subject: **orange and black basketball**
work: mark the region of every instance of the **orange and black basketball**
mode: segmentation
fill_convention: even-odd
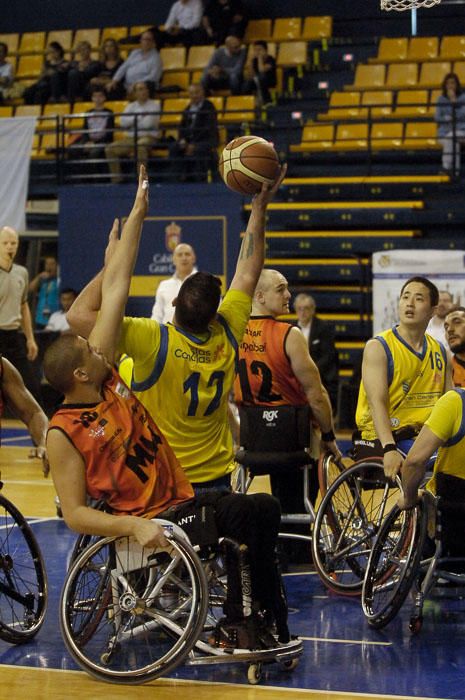
[[[253,136],[245,136],[234,139],[225,146],[220,160],[219,169],[222,179],[229,188],[238,193],[252,195],[260,191],[263,183],[265,182],[271,185],[276,179],[280,170],[279,158],[272,144],[261,137]]]

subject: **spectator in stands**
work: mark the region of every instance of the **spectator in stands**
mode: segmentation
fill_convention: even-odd
[[[151,318],[161,323],[167,323],[172,321],[175,309],[172,303],[177,297],[182,284],[185,279],[197,272],[197,268],[195,267],[196,257],[194,249],[189,244],[183,243],[179,243],[175,248],[173,252],[172,260],[175,270],[173,275],[169,279],[161,281],[157,289],[153,308]]]
[[[76,48],[76,59],[70,62],[67,76],[68,100],[73,105],[77,98],[83,98],[87,93],[89,84],[92,78],[99,74],[101,69],[101,65],[99,61],[93,59],[91,53],[91,44],[87,41],[81,41]]]
[[[8,52],[8,46],[4,43],[0,41],[0,103],[4,99],[8,97],[8,89],[12,86],[14,78],[14,73],[12,64],[8,61],[6,59]]]
[[[156,27],[154,29],[155,39],[158,49],[166,45],[182,44],[188,47],[193,44],[200,43],[202,38],[201,24],[203,8],[202,0],[176,0],[171,8],[163,30]]]
[[[452,377],[452,382],[455,387],[461,387],[465,388],[465,307],[460,306],[449,311],[446,316],[444,326],[448,344],[451,351],[453,353],[451,361]]]
[[[45,328],[51,314],[60,309],[59,300],[59,288],[58,265],[56,258],[52,256],[47,256],[44,261],[44,269],[33,278],[29,285],[29,292],[36,296],[35,326],[37,330],[41,330]]]
[[[44,66],[39,80],[24,91],[24,100],[26,104],[44,104],[48,101],[55,103],[63,101],[67,101],[67,72],[69,67],[69,63],[64,56],[64,50],[59,42],[53,41],[48,46],[45,58]]]
[[[227,36],[235,36],[242,39],[244,35],[247,23],[247,20],[242,0],[209,0],[206,4],[202,19],[202,25],[207,37],[207,42],[213,42],[218,46],[223,44]]]
[[[439,290],[439,300],[435,312],[427,326],[426,332],[437,340],[446,348],[446,334],[444,326],[446,315],[450,312],[454,305],[453,295],[448,290]]]
[[[268,53],[267,41],[256,40],[253,44],[253,49],[252,60],[246,64],[244,71],[244,81],[242,85],[242,94],[251,94],[256,93],[257,97],[257,103],[261,105],[271,102],[270,88],[275,87],[277,82],[276,63],[275,58]]]
[[[201,81],[207,95],[213,90],[222,89],[230,89],[233,94],[240,94],[242,83],[242,74],[246,56],[246,48],[241,45],[241,40],[234,36],[228,36],[225,41],[225,45],[217,49],[212,56],[203,73]]]
[[[13,262],[18,249],[19,239],[17,232],[9,226],[3,226],[0,230],[0,354],[12,362],[22,375],[24,382],[36,399],[40,396],[40,386],[31,364],[37,356],[38,349],[34,336],[30,308],[27,300],[28,288],[28,272],[26,268]]]
[[[465,142],[465,94],[462,90],[458,76],[454,73],[450,73],[445,76],[442,85],[442,93],[438,98],[436,105],[435,119],[438,124],[438,141],[443,148],[442,161],[443,171],[448,174],[459,175],[460,171],[460,145]]]
[[[113,111],[105,106],[106,94],[103,87],[95,86],[92,91],[92,95],[93,107],[87,111],[84,120],[84,131],[81,133],[75,133],[76,137],[70,145],[71,157],[76,158],[88,157],[94,159],[103,158],[105,154],[105,145],[113,141],[114,129],[114,115]]]
[[[140,48],[133,50],[130,54],[126,61],[124,61],[116,71],[112,79],[106,83],[105,88],[107,94],[111,94],[122,82],[128,96],[136,83],[146,82],[151,95],[159,84],[161,77],[163,68],[159,52],[156,48],[154,34],[152,30],[147,30],[142,33],[140,37]]]
[[[77,291],[72,288],[64,288],[60,293],[60,309],[52,314],[51,315],[45,328],[45,332],[58,332],[63,333],[70,332],[70,328],[66,318],[66,314],[71,307],[72,304],[78,295]]]
[[[108,144],[105,148],[105,152],[111,175],[112,182],[117,183],[122,182],[120,158],[134,155],[136,142],[137,142],[137,153],[136,157],[139,164],[146,164],[148,159],[150,150],[160,135],[159,128],[161,105],[160,100],[151,100],[148,86],[145,82],[141,81],[135,84],[134,89],[135,100],[127,105],[120,120],[121,126],[126,131],[123,138]]]
[[[194,84],[189,87],[190,103],[183,112],[177,140],[169,147],[170,164],[175,178],[184,180],[191,175],[195,179],[204,179],[209,166],[212,162],[216,164],[216,148],[218,144],[218,137],[217,116],[215,107],[209,100],[205,99],[205,92],[202,84]]]
[[[106,89],[106,85],[111,82],[116,72],[123,62],[120,53],[118,42],[113,38],[109,38],[104,41],[100,50],[99,58],[100,64],[100,70],[98,74],[90,80],[90,93],[96,87]],[[125,99],[126,93],[123,85],[117,84],[116,88],[107,92],[108,99]]]
[[[316,305],[312,295],[300,293],[295,297],[294,308],[297,315],[297,325],[305,336],[311,356],[318,368],[323,384],[328,392],[334,413],[336,414],[339,379],[339,361],[335,343],[333,327],[316,316]]]

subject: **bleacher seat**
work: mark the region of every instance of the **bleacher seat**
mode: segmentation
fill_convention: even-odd
[[[248,22],[244,37],[245,43],[250,43],[257,40],[263,40],[267,41],[271,39],[272,33],[272,19],[252,19]]]
[[[304,41],[296,41],[294,42],[283,42],[279,44],[277,59],[277,65],[284,68],[291,67],[304,66],[307,61],[307,43]]]
[[[255,95],[235,95],[226,97],[224,112],[220,119],[221,122],[226,123],[238,122],[238,123],[254,121],[256,117],[255,112],[256,104]]]
[[[368,112],[366,108],[360,109],[361,95],[360,91],[354,91],[342,92],[336,91],[330,94],[329,108],[327,113],[319,115],[318,119],[327,120],[338,120],[350,118],[359,118],[367,116]]]
[[[54,30],[48,32],[47,37],[46,45],[49,46],[52,41],[60,43],[65,51],[70,51],[72,47],[72,29],[68,30]]]
[[[8,117],[12,117],[13,115],[13,106],[9,105],[8,106],[2,105],[0,105],[0,118]]]
[[[402,88],[415,87],[418,82],[418,64],[411,62],[409,63],[395,63],[388,65],[387,70],[386,87],[393,88]]]
[[[372,150],[385,149],[397,149],[402,146],[402,142],[404,126],[403,122],[377,122],[372,124],[370,135],[370,143]]]
[[[404,61],[407,57],[408,45],[408,38],[404,37],[391,38],[383,37],[379,43],[377,56],[369,61],[375,63],[387,63]]]
[[[32,79],[37,79],[41,73],[44,60],[42,54],[37,54],[35,55],[23,55],[19,57],[18,64],[15,76],[17,80]]]
[[[407,61],[425,61],[437,58],[439,49],[439,41],[438,37],[412,37],[409,42],[407,56]]]
[[[456,73],[456,74],[460,81],[463,88],[465,85],[465,61],[456,61],[453,66],[453,72]]]
[[[19,43],[19,33],[9,33],[5,34],[0,34],[0,41],[6,44],[8,48],[8,54],[13,54],[17,52]]]
[[[427,115],[428,109],[429,94],[428,90],[425,89],[421,90],[398,90],[396,106],[393,113],[393,117],[419,117]]]
[[[183,110],[189,105],[189,98],[166,98],[163,102],[162,112],[160,120],[160,128],[172,127],[180,125]]]
[[[363,90],[368,89],[372,90],[376,88],[381,88],[385,87],[386,68],[385,64],[373,65],[358,64],[355,71],[355,75],[354,84],[347,89],[352,89]]]
[[[414,149],[425,149],[440,148],[436,136],[437,126],[435,122],[407,122],[404,135],[403,148]]]
[[[272,40],[276,42],[298,40],[301,36],[301,24],[302,22],[300,17],[292,17],[290,18],[278,18],[274,20],[272,38]]]
[[[186,66],[186,61],[187,49],[182,46],[178,47],[163,47],[160,51],[160,55],[163,65],[163,71],[178,71]]]
[[[187,60],[186,67],[189,71],[204,70],[215,50],[214,45],[202,45],[200,46],[194,46],[190,47]]]
[[[307,41],[314,41],[320,39],[330,38],[332,35],[332,16],[309,16],[304,19],[302,34],[301,38]]]
[[[368,145],[368,123],[357,123],[355,124],[338,124],[336,128],[336,134],[334,146],[335,150],[354,150],[367,149]]]
[[[361,105],[369,110],[369,115],[373,118],[386,117],[392,113],[393,93],[391,90],[367,90],[361,93]]]
[[[333,147],[334,135],[334,124],[312,124],[304,126],[301,143],[292,145],[290,147],[291,152],[323,151],[331,149]]]
[[[40,117],[42,110],[42,105],[39,104],[35,105],[28,105],[22,104],[24,105],[17,105],[15,109],[15,116],[29,116]]]
[[[446,74],[451,71],[451,64],[447,61],[443,61],[439,62],[425,62],[421,64],[420,75],[418,83],[418,86],[425,87],[440,87]]]
[[[93,49],[97,49],[100,45],[100,40],[101,28],[90,28],[86,29],[77,29],[74,36],[73,49],[82,41],[88,41],[91,45]]]
[[[162,88],[170,88],[172,89],[177,86],[180,91],[185,92],[188,88],[191,83],[191,74],[187,71],[164,71],[162,76],[161,85]]]
[[[458,60],[465,59],[465,35],[460,35],[458,36],[446,36],[442,38],[441,43],[439,57],[443,60]]]
[[[128,30],[126,26],[119,26],[117,27],[109,27],[103,28],[101,35],[100,42],[101,43],[110,38],[114,39],[118,41],[127,37],[128,33]]]
[[[46,33],[43,31],[39,32],[26,32],[22,34],[20,40],[18,49],[18,53],[23,54],[27,54],[42,53],[45,49],[45,41]]]

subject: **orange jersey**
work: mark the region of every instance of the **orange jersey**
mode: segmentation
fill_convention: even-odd
[[[452,379],[454,387],[460,387],[465,388],[465,363],[454,355],[453,354],[451,363],[452,371]]]
[[[286,338],[292,327],[288,323],[276,320],[271,317],[251,317],[247,325],[244,336],[239,348],[239,373],[235,380],[234,389],[236,403],[249,405],[253,404],[264,405],[306,405],[308,401],[300,383],[295,376],[293,372],[285,350],[285,344]]]
[[[194,497],[193,490],[172,450],[143,406],[122,381],[115,371],[103,388],[104,399],[98,404],[63,404],[52,417],[49,430],[58,429],[62,431],[81,454],[85,464],[87,492],[93,499],[106,501],[114,514],[154,517],[169,507]]]

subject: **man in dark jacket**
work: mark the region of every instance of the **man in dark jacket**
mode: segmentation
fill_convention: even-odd
[[[183,113],[179,131],[178,140],[170,146],[169,152],[172,175],[176,178],[186,179],[189,175],[195,180],[204,179],[209,166],[216,163],[216,148],[218,144],[218,137],[217,116],[215,107],[209,100],[205,99],[205,91],[201,84],[192,84],[189,88],[190,102]]]
[[[315,315],[316,307],[313,297],[307,294],[301,293],[295,297],[294,308],[297,315],[296,325],[300,328],[307,340],[311,356],[319,370],[323,384],[327,390],[330,397],[333,412],[336,412],[337,404],[339,363],[337,351],[335,345],[334,331],[331,325],[321,320]]]

